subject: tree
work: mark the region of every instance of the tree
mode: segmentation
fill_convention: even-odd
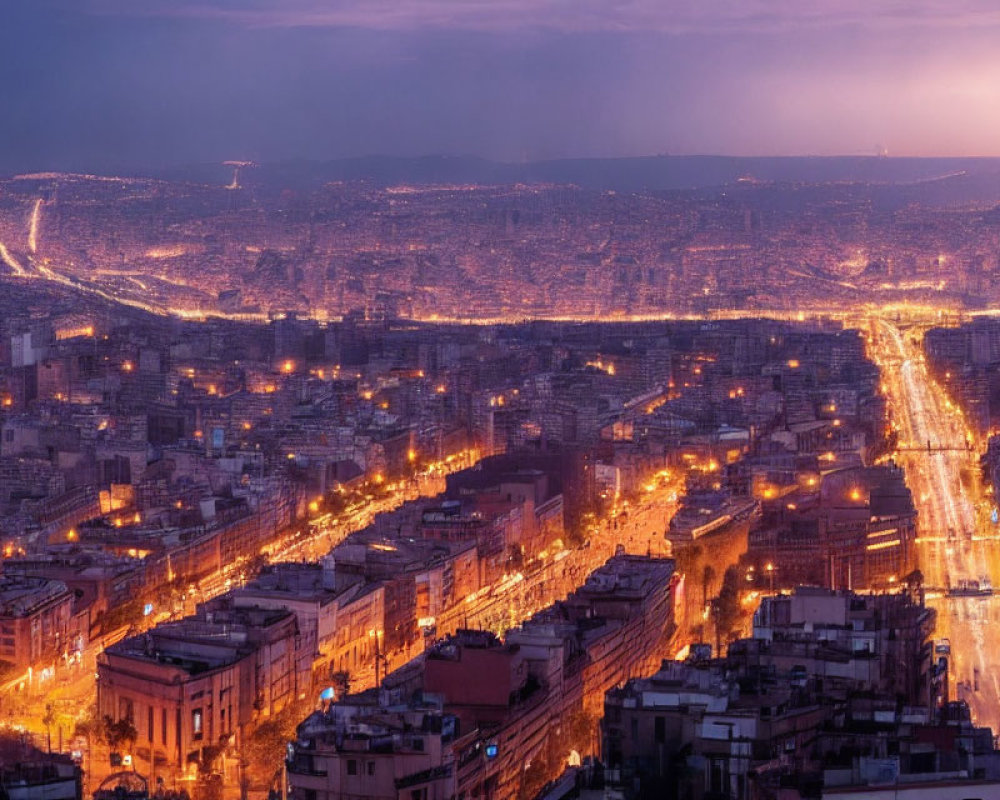
[[[97,617],[102,632],[107,633],[126,626],[134,626],[142,621],[144,601],[140,598],[134,598],[126,602],[104,611]]]
[[[598,719],[582,710],[580,710],[569,715],[562,725],[564,732],[563,741],[559,742],[559,749],[561,753],[568,754],[569,750],[576,750],[584,753],[593,751],[599,725]]]
[[[308,701],[300,701],[290,704],[273,716],[263,721],[244,739],[240,748],[240,757],[248,765],[247,776],[252,786],[267,786],[273,781],[275,769],[280,767],[285,758],[287,743],[295,737],[297,724],[312,710]]]
[[[918,569],[914,569],[903,578],[903,582],[906,587],[912,601],[923,604],[924,600],[924,594],[923,590],[924,578],[923,573]]]
[[[201,758],[199,764],[199,772],[203,774],[209,774],[215,771],[215,764],[226,749],[224,743],[205,745],[201,750]]]
[[[350,693],[351,677],[350,672],[345,670],[333,672],[331,676],[336,693],[337,698],[344,697]]]
[[[712,602],[712,613],[716,628],[717,650],[721,643],[721,639],[728,638],[733,630],[738,626],[741,615],[740,594],[740,576],[738,567],[731,565],[726,570],[719,594]]]
[[[76,721],[74,728],[74,735],[83,737],[87,739],[88,745],[92,742],[104,742],[104,722],[97,712],[96,703],[90,703],[86,709],[83,716]]]
[[[709,588],[716,575],[714,567],[710,564],[705,564],[702,573],[702,608],[706,607],[708,603],[708,598]]]
[[[103,718],[104,739],[108,744],[112,751],[119,751],[123,745],[133,745],[139,736],[132,721],[126,717],[116,721],[106,714]]]
[[[686,575],[693,575],[695,567],[702,555],[702,549],[700,544],[693,544],[687,546],[678,548],[674,554],[676,569],[678,573]]]
[[[268,557],[264,554],[258,553],[248,559],[243,571],[249,581],[258,575],[269,563]]]
[[[55,720],[55,714],[53,704],[50,702],[45,704],[45,712],[42,718],[42,721],[46,729],[47,739],[47,748],[50,753],[51,751],[51,726]]]
[[[544,747],[531,761],[522,774],[520,790],[518,794],[518,798],[534,798],[545,784],[551,770],[548,758]]]
[[[903,582],[912,589],[919,590],[922,586],[924,581],[924,577],[922,573],[919,569],[915,569],[903,577]]]

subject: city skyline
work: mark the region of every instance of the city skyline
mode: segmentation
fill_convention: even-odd
[[[493,800],[956,800],[1000,796],[1000,307],[1000,14],[988,0],[8,0],[0,22],[0,797],[25,800]]]

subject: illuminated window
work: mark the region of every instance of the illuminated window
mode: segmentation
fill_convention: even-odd
[[[198,740],[202,739],[203,735],[203,714],[202,709],[199,708],[192,711],[192,723],[193,739]]]

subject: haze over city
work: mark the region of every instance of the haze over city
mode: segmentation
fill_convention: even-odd
[[[0,798],[15,800],[746,800],[967,800],[1000,796],[1000,338],[1000,11],[984,0],[799,0],[9,0],[0,20]]]
[[[123,2],[118,0],[15,0],[7,5],[0,40],[0,77],[7,123],[0,134],[1,168],[11,171],[57,168],[85,171],[101,166],[131,169],[237,158],[262,160],[339,158],[363,155],[472,155],[506,161],[661,154],[841,155],[998,156],[1000,61],[995,44],[1000,14],[991,2],[817,2],[568,2],[519,0],[485,4],[446,0],[248,2],[244,0]]]

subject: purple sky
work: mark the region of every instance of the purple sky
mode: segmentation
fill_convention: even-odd
[[[1000,155],[1000,5],[994,0],[429,0],[6,0],[0,21],[1,170],[157,165],[231,158],[330,158],[368,154],[469,154],[507,160],[662,153],[789,154],[861,154],[885,147],[893,155]]]

